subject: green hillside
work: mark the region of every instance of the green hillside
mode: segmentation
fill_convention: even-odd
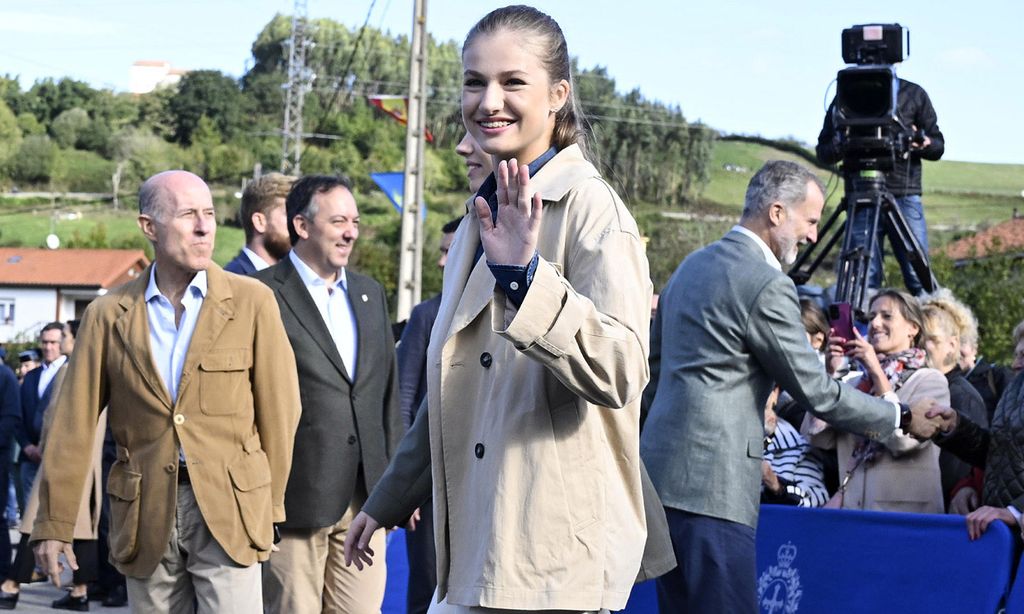
[[[964,228],[997,223],[1010,218],[1015,207],[1024,210],[1024,199],[1020,196],[1024,187],[1024,165],[974,163],[942,160],[938,162],[924,162],[924,197],[926,216],[930,225]],[[710,183],[704,191],[705,198],[737,213],[741,210],[745,189],[750,178],[763,162],[770,159],[788,159],[803,163],[807,161],[793,154],[759,144],[735,141],[718,141],[714,149]],[[828,204],[834,205],[842,195],[841,178],[819,168],[819,174],[830,188],[839,184],[839,188],[831,197]]]

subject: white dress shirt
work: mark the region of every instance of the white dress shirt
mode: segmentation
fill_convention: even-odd
[[[150,280],[145,295],[150,333],[149,338],[152,357],[172,401],[176,402],[183,365],[207,290],[207,274],[204,270],[197,273],[187,288],[182,298],[184,310],[179,326],[175,321],[175,309],[169,299],[161,294],[156,282],[156,265],[151,268]]]
[[[292,250],[289,257],[327,326],[351,380],[355,382],[357,360],[358,332],[356,320],[348,297],[346,273],[344,267],[338,271],[335,282],[329,285],[320,277]]]
[[[67,360],[67,356],[61,355],[50,364],[43,364],[37,389],[37,397],[41,399],[49,385],[53,380],[59,370]]]
[[[272,266],[247,247],[243,246],[242,251],[249,259],[257,271],[261,271]]]

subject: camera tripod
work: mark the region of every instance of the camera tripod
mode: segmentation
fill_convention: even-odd
[[[820,235],[822,239],[802,252],[788,273],[797,285],[805,284],[840,240],[842,245],[837,268],[837,282],[834,303],[849,303],[862,322],[866,312],[871,261],[878,247],[880,224],[898,255],[901,247],[903,256],[911,266],[927,292],[933,292],[939,285],[931,270],[928,258],[899,208],[895,198],[885,186],[884,174],[879,171],[866,170],[847,174],[845,178],[846,194],[840,204],[823,225]],[[866,229],[867,236],[855,231],[852,222],[856,214],[866,209],[871,220]],[[846,218],[839,222],[842,213]]]

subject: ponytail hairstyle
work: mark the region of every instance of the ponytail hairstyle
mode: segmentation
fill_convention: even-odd
[[[512,30],[535,38],[531,41],[539,59],[548,73],[552,83],[564,80],[569,84],[569,92],[566,102],[556,114],[554,131],[552,136],[553,144],[559,151],[574,144],[579,146],[586,158],[590,159],[592,154],[588,142],[589,125],[578,101],[566,40],[558,23],[548,15],[532,7],[523,5],[514,5],[494,10],[478,21],[468,33],[463,46],[464,51],[478,36],[492,34],[504,30]]]

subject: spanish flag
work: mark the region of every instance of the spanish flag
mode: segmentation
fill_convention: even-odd
[[[408,124],[408,97],[403,96],[383,95],[366,96],[370,104],[378,108],[404,125]],[[433,136],[429,129],[425,129],[425,138],[428,143],[433,143]]]

